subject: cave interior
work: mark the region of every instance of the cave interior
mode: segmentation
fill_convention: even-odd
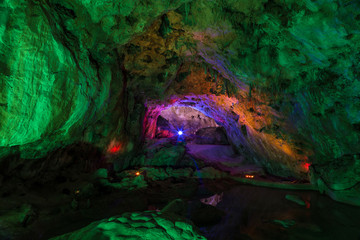
[[[0,0],[0,239],[9,240],[76,240],[139,239],[279,240],[360,239],[360,2],[347,0],[35,0]]]

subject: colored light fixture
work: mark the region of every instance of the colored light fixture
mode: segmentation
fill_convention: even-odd
[[[254,178],[254,175],[245,175],[245,178]]]

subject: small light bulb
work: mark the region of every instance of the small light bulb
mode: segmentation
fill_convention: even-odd
[[[178,135],[180,135],[180,137],[183,133],[184,132],[180,130],[179,132],[178,130]]]

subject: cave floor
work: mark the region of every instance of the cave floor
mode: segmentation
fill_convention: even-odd
[[[262,168],[253,164],[246,163],[245,158],[241,156],[236,154],[233,149],[230,145],[211,145],[187,144],[188,153],[196,159],[199,159],[203,161],[207,164],[215,167],[223,171],[229,172],[232,175],[237,175],[245,173],[252,173],[258,175],[263,174]]]
[[[91,199],[91,205],[86,206],[86,201],[80,202],[79,208],[71,209],[69,200],[59,199],[59,195],[52,191],[50,187],[33,192],[25,199],[30,203],[37,206],[39,210],[38,217],[33,223],[25,227],[12,228],[16,233],[6,237],[0,235],[0,239],[45,239],[79,229],[94,221],[128,212],[160,209],[173,199],[180,198],[191,204],[202,198],[206,198],[215,194],[223,194],[221,201],[212,209],[223,213],[222,218],[213,225],[209,225],[208,221],[212,214],[211,209],[196,214],[198,226],[203,235],[210,239],[292,239],[360,239],[360,208],[335,202],[326,196],[314,191],[302,191],[275,189],[246,185],[242,184],[230,179],[203,180],[189,179],[169,179],[150,183],[148,187],[134,191],[106,191],[102,192]],[[287,199],[285,195],[294,195],[306,202],[305,207]],[[0,234],[12,229],[5,229],[2,222]],[[8,198],[8,201],[19,201],[19,199]],[[1,199],[3,209],[5,201]],[[189,210],[191,215],[196,213]]]
[[[287,188],[287,186],[291,189],[313,189],[309,182],[304,180],[300,180],[293,178],[285,178],[274,176],[264,172],[263,168],[253,163],[248,162],[243,156],[236,154],[230,145],[213,145],[195,144],[191,143],[186,145],[188,154],[196,161],[200,160],[207,166],[211,166],[224,172],[225,172],[235,180],[244,183],[249,183],[260,186],[269,186],[283,188]],[[253,179],[244,179],[245,175],[250,175]]]
[[[151,210],[159,211],[174,199],[182,199],[187,205],[187,211],[183,214],[194,223],[205,237],[216,240],[235,239],[264,239],[268,240],[291,239],[360,239],[360,208],[336,202],[316,191],[309,190],[312,185],[267,175],[257,165],[249,164],[240,156],[235,154],[230,145],[204,145],[186,144],[187,152],[198,165],[214,167],[215,178],[202,178],[199,169],[193,169],[196,173],[191,177],[177,177],[173,176],[157,181],[149,175],[151,170],[159,171],[162,167],[150,168],[140,177],[127,177],[133,181],[140,180],[145,184],[134,190],[116,189],[110,184],[117,181],[110,175],[104,178],[109,184],[105,184],[98,180],[94,180],[94,173],[68,173],[68,180],[57,179],[55,182],[29,183],[16,179],[0,190],[0,240],[10,240],[47,239],[79,229],[95,221],[130,212]],[[245,174],[255,174],[253,179],[244,179]],[[204,204],[205,199],[211,199],[211,206]],[[223,171],[221,177],[215,177],[217,171]],[[176,170],[184,171],[190,168],[181,168]],[[137,172],[137,169],[123,171]],[[267,188],[261,186],[271,186],[276,188]]]

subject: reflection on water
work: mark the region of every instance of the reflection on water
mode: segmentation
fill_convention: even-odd
[[[229,240],[240,239],[264,239],[268,240],[311,239],[317,240],[322,239],[333,239],[360,240],[360,208],[338,203],[323,195],[321,195],[317,192],[303,191],[294,191],[274,189],[243,185],[237,185],[229,190],[225,191],[221,201],[216,206],[225,212],[226,216],[222,218],[221,222],[213,226],[201,228],[205,236],[209,239]],[[304,207],[284,198],[288,194],[297,195],[307,203]]]

